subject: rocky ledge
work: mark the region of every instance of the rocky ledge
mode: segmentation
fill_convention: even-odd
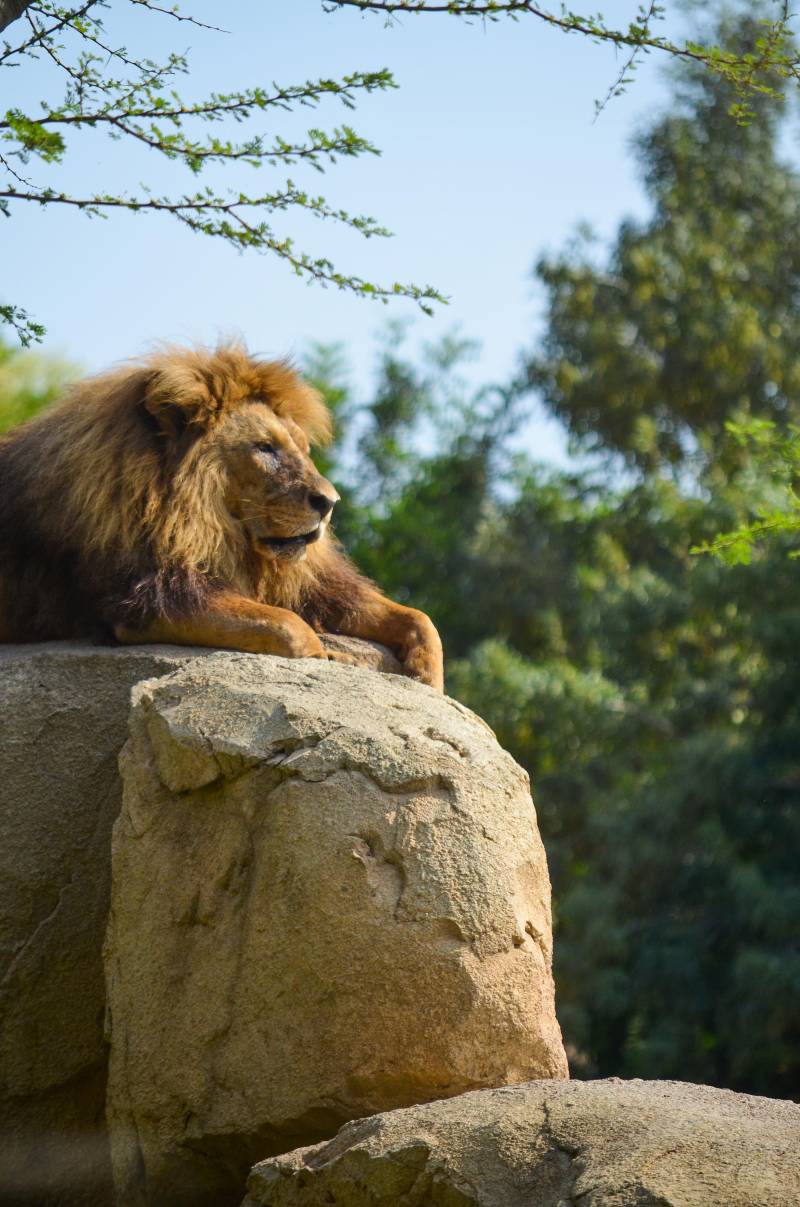
[[[611,1080],[592,1082],[542,1082],[462,1095],[456,1099],[379,1115],[344,1127],[334,1140],[268,1161],[252,1170],[244,1207],[521,1207],[739,1207],[783,1207],[800,1202],[800,1105],[690,1084]]]

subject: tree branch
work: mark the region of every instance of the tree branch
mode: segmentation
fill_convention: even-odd
[[[595,121],[599,117],[610,101],[621,94],[631,79],[638,57],[645,48],[640,44],[632,48],[616,78],[608,90],[604,98],[595,104]],[[640,17],[641,27],[644,32],[649,34],[651,21],[662,14],[658,0],[650,0],[647,10],[640,6]]]
[[[296,207],[307,210],[319,218],[332,219],[356,230],[365,237],[387,237],[390,233],[372,220],[329,207],[322,198],[311,197],[288,181],[285,190],[259,197],[236,195],[225,199],[207,191],[176,200],[162,197],[117,197],[110,195],[79,198],[49,190],[18,190],[10,187],[0,191],[0,214],[10,215],[10,204],[17,201],[32,202],[44,206],[58,204],[77,209],[91,216],[103,216],[104,211],[117,209],[134,213],[149,212],[167,214],[196,233],[217,238],[241,250],[248,249],[275,254],[306,280],[352,292],[369,299],[385,302],[394,297],[405,297],[415,301],[425,313],[431,313],[431,302],[446,303],[447,299],[432,287],[397,282],[387,286],[373,284],[356,275],[340,273],[326,257],[313,257],[295,249],[292,239],[278,237],[265,221],[248,222],[241,211],[265,210],[274,212]],[[0,310],[0,318],[10,321]]]
[[[31,0],[0,0],[0,32],[14,21],[20,17],[28,6]]]
[[[75,20],[80,20],[91,9],[97,5],[100,0],[87,0],[81,7],[65,12],[58,16],[52,25],[47,28],[40,28],[33,36],[22,43],[13,47],[6,43],[3,51],[0,55],[0,64],[7,60],[24,54],[55,34],[67,28],[72,28]],[[30,8],[38,11],[32,0],[27,0],[21,7],[20,12]],[[5,0],[0,0],[1,5]]]
[[[155,12],[160,13],[180,22],[190,23],[198,28],[220,33],[230,33],[227,29],[206,23],[193,16],[181,14],[175,7],[169,8],[158,5],[151,0],[130,0],[131,3]]]
[[[651,34],[647,22],[633,20],[627,28],[616,29],[605,25],[601,17],[583,16],[563,8],[560,13],[551,12],[533,0],[323,0],[323,6],[329,13],[338,8],[352,7],[363,12],[381,13],[389,17],[405,14],[417,15],[423,13],[477,18],[493,21],[506,17],[513,19],[527,15],[563,32],[582,34],[596,41],[646,50],[660,50],[677,58],[695,61],[720,72],[744,72],[749,69],[749,76],[744,82],[745,87],[753,87],[753,68],[756,56],[731,54],[712,46],[707,47],[691,43],[681,45]],[[784,6],[784,14],[771,25],[772,44],[777,48],[776,55],[766,65],[780,70],[787,76],[797,74],[798,60],[782,53],[779,48],[788,26],[788,8]]]

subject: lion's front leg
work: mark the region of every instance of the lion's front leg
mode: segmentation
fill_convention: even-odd
[[[162,643],[227,649],[246,652],[271,654],[286,657],[309,657],[327,660],[331,657],[312,628],[295,613],[287,609],[264,605],[233,593],[223,593],[213,598],[207,611],[199,615],[176,619],[160,618],[141,628],[119,625],[115,627],[115,635],[122,644]]]
[[[398,604],[381,595],[378,591],[370,591],[359,606],[344,619],[338,630],[347,635],[379,642],[389,647],[401,661],[405,674],[431,686],[441,692],[444,687],[444,677],[442,644],[437,631],[429,617],[421,611]]]

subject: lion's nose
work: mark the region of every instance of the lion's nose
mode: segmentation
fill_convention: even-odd
[[[326,494],[315,492],[309,493],[309,503],[319,514],[321,518],[325,518],[332,510],[337,500],[337,497],[332,497]]]

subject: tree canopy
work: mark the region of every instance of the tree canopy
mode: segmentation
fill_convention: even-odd
[[[653,213],[647,221],[623,223],[608,257],[597,261],[586,238],[563,254],[541,260],[537,270],[549,298],[546,342],[528,361],[528,382],[542,390],[550,409],[564,421],[580,450],[612,452],[642,470],[710,463],[713,458],[727,470],[724,454],[732,449],[724,428],[727,420],[797,418],[800,395],[800,317],[796,306],[800,281],[800,200],[797,172],[776,153],[776,135],[783,107],[782,98],[761,97],[749,126],[730,122],[731,89],[726,81],[688,65],[681,72],[675,109],[640,136],[635,146]],[[758,25],[750,18],[738,26],[739,37],[752,44]]]

